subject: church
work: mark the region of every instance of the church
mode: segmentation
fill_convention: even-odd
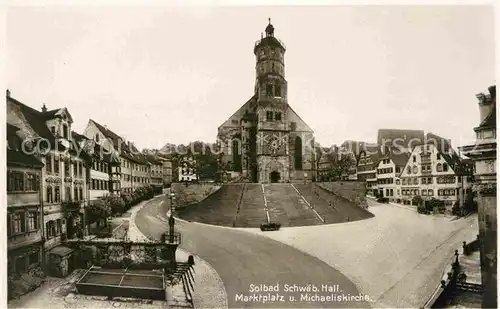
[[[288,87],[285,77],[284,55],[286,50],[284,43],[274,36],[274,29],[270,19],[265,31],[265,37],[261,34],[261,39],[256,42],[254,48],[254,53],[256,57],[256,77],[254,91],[254,95],[245,103],[218,128],[217,140],[221,153],[221,164],[234,175],[238,175],[246,181],[263,183],[276,182],[302,182],[314,180],[315,164],[314,137],[312,129],[301,119],[288,103],[287,97]]]

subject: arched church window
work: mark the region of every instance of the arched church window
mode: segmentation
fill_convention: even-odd
[[[232,145],[233,163],[233,171],[241,171],[241,159],[240,144],[237,138],[232,141]]]
[[[295,157],[295,169],[298,170],[302,170],[302,141],[300,137],[298,135],[295,139],[295,145],[294,149]]]

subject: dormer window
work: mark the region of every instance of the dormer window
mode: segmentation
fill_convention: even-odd
[[[68,133],[68,127],[65,123],[63,126],[63,137],[66,139],[68,139],[69,134]]]

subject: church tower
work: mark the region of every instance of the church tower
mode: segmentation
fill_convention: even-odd
[[[254,53],[256,57],[256,76],[255,91],[258,121],[257,130],[257,156],[258,176],[259,182],[272,182],[285,181],[289,180],[289,125],[287,122],[288,107],[286,95],[287,91],[287,84],[285,77],[284,55],[286,50],[284,44],[274,36],[274,28],[269,18],[269,23],[265,30],[265,37],[262,36],[260,40],[256,42],[254,49]]]
[[[254,54],[256,58],[256,76],[253,96],[245,103],[219,127],[217,137],[221,152],[220,162],[226,171],[230,171],[232,179],[240,176],[248,181],[261,183],[276,182],[305,182],[314,180],[314,133],[311,129],[288,104],[288,86],[285,77],[284,55],[286,50],[284,43],[275,36],[275,29],[270,19],[264,33],[254,46]]]

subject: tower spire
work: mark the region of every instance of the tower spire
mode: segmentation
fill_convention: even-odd
[[[274,36],[274,28],[272,24],[271,23],[271,19],[269,16],[268,21],[269,19],[269,23],[265,30],[266,34],[266,37],[272,36],[270,37]]]

